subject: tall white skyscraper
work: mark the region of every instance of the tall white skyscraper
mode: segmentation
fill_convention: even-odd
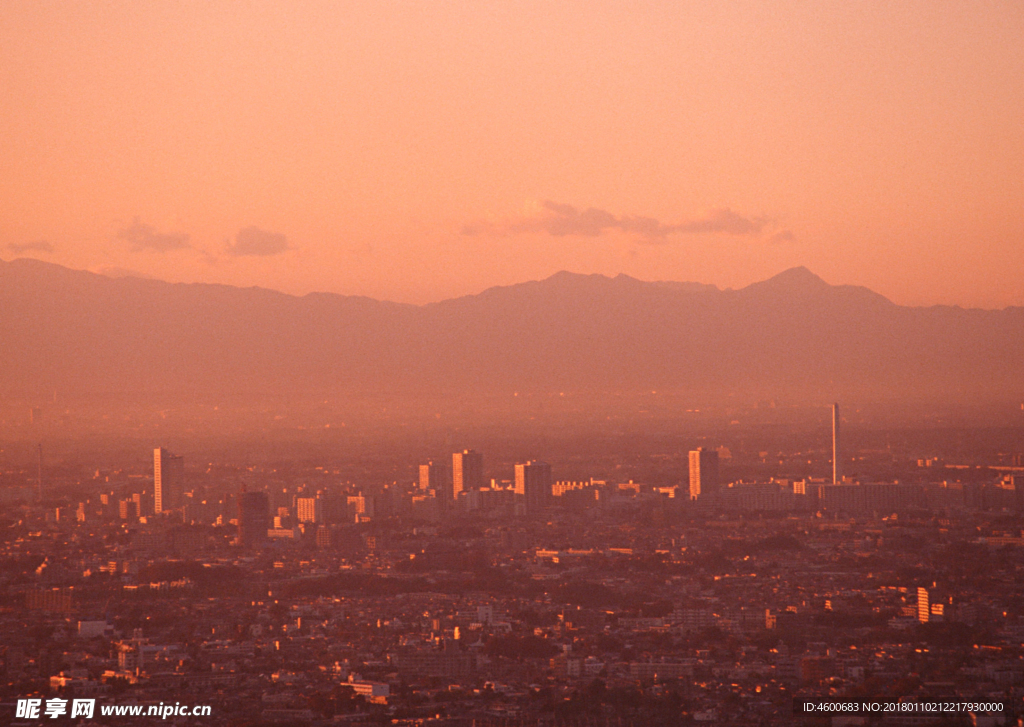
[[[719,459],[717,451],[700,448],[689,452],[689,492],[691,500],[699,498],[703,494],[707,494],[716,490],[719,484]]]
[[[180,503],[183,484],[183,457],[177,456],[162,448],[155,448],[154,453],[154,513],[159,514],[177,507]]]
[[[840,435],[840,415],[838,403],[834,403],[832,409],[832,424],[833,446],[832,456],[833,472],[832,478],[833,484],[838,484],[842,481],[841,462]]]

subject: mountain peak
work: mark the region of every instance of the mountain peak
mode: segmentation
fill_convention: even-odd
[[[785,270],[766,280],[754,283],[748,286],[743,290],[754,291],[779,291],[790,294],[800,292],[820,292],[828,290],[834,287],[802,265]]]
[[[786,270],[770,278],[763,282],[785,285],[792,285],[794,284],[803,286],[810,285],[831,287],[828,283],[804,266],[797,266]]]

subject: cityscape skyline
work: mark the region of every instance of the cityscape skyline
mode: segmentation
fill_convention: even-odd
[[[555,466],[463,449],[451,456],[489,469],[463,476],[464,490],[442,507],[450,480],[439,490],[421,487],[422,465],[402,451],[389,450],[400,465],[398,478],[338,456],[245,466],[200,462],[187,468],[181,505],[156,513],[157,447],[150,468],[55,468],[44,501],[36,502],[33,468],[0,468],[0,498],[19,518],[12,529],[40,528],[2,546],[6,557],[38,565],[21,576],[0,575],[0,586],[16,605],[0,613],[5,690],[22,715],[75,702],[100,710],[171,699],[199,705],[212,724],[284,720],[314,725],[342,721],[433,719],[438,725],[500,727],[512,716],[524,727],[548,726],[551,710],[582,725],[602,725],[608,713],[660,727],[719,719],[730,724],[815,725],[795,704],[889,700],[917,705],[962,700],[964,725],[1024,712],[1014,640],[1024,624],[1020,601],[1004,579],[1024,544],[1017,525],[1024,514],[1024,453],[971,450],[928,434],[917,443],[879,452],[860,430],[839,449],[826,424],[815,434],[784,427],[782,451],[761,451],[766,433],[753,411],[743,414],[739,442],[704,436],[711,446],[668,453],[642,438],[624,454],[588,455],[560,444]],[[840,484],[831,484],[836,449],[851,466]],[[43,625],[64,623],[41,648],[31,634]],[[59,559],[50,556],[77,542],[81,546]]]
[[[140,718],[220,727],[1024,727],[1024,14],[1019,3],[732,1],[437,3],[9,0],[0,9],[0,538],[0,725],[122,724]]]

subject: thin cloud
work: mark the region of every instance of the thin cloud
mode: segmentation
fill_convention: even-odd
[[[735,235],[758,235],[769,221],[762,217],[749,217],[741,215],[729,209],[722,209],[714,212],[706,218],[691,221],[668,227],[670,231],[685,233],[723,233]]]
[[[795,234],[786,228],[775,233],[769,238],[769,242],[773,244],[781,244],[787,242],[791,242],[796,240]]]
[[[271,256],[283,253],[291,249],[285,234],[266,231],[250,225],[237,233],[234,245],[229,244],[226,249],[227,254],[233,256]]]
[[[138,252],[143,251],[166,252],[192,247],[189,243],[189,235],[184,233],[159,233],[153,225],[144,224],[136,216],[130,226],[118,232],[117,237],[130,243],[132,251]]]
[[[6,246],[9,250],[17,254],[28,252],[52,253],[56,251],[50,242],[43,240],[25,243],[11,243]]]
[[[669,224],[664,223],[654,218],[639,216],[618,216],[605,210],[594,208],[580,210],[570,205],[546,200],[541,202],[535,214],[523,216],[503,223],[477,223],[461,228],[464,235],[475,235],[487,233],[508,234],[543,232],[557,237],[568,236],[596,237],[608,231],[618,231],[637,235],[651,242],[660,240],[672,235],[682,234],[721,233],[735,235],[758,236],[770,222],[767,218],[742,215],[729,209],[716,210],[705,217]]]
[[[125,268],[117,266],[104,265],[90,269],[93,272],[111,278],[124,278],[128,277],[144,279],[154,279],[152,276],[133,269]]]

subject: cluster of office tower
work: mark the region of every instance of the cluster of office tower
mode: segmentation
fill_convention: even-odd
[[[494,489],[494,484],[485,483],[482,453],[468,449],[452,454],[451,465],[443,461],[431,461],[419,466],[419,487],[424,492],[433,491],[438,499],[443,512],[459,507],[459,501],[473,497],[472,493]],[[534,513],[548,505],[551,497],[552,477],[550,464],[534,460],[521,464],[515,464],[513,489],[515,494],[522,497],[522,503],[527,513]]]

